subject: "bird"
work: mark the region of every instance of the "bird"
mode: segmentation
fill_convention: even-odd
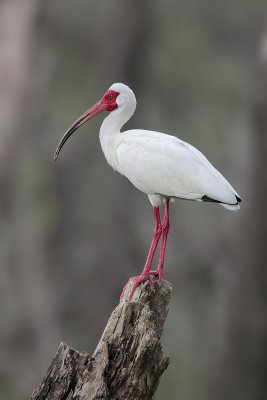
[[[126,85],[122,83],[114,83],[99,101],[81,116],[71,125],[63,136],[59,143],[53,159],[57,159],[64,144],[77,129],[98,114],[104,111],[110,112],[102,123],[99,135],[101,147],[108,163],[113,169],[125,177],[138,189],[147,194],[153,208],[155,224],[152,241],[142,274],[130,278],[124,287],[120,298],[124,299],[124,293],[130,282],[134,282],[128,297],[130,301],[136,288],[141,282],[149,281],[151,290],[155,290],[152,277],[156,275],[159,286],[162,281],[163,269],[166,245],[170,225],[169,208],[169,202],[178,199],[184,199],[219,204],[227,209],[237,211],[240,207],[241,198],[231,185],[224,177],[208,160],[200,151],[190,144],[172,135],[154,131],[136,129],[121,131],[122,127],[134,114],[136,107],[136,98],[132,90]],[[156,270],[151,270],[152,261],[161,236],[158,265]],[[161,222],[159,207],[164,207],[164,216]]]

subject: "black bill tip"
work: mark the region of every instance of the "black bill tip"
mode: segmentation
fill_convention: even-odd
[[[70,136],[78,129],[85,117],[85,115],[84,113],[79,119],[74,122],[64,135],[60,141],[54,155],[54,161],[56,161],[63,146]]]

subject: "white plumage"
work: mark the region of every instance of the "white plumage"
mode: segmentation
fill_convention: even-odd
[[[165,250],[169,228],[169,200],[176,198],[199,201],[216,202],[231,210],[239,210],[240,197],[227,180],[218,172],[201,152],[189,144],[173,136],[157,132],[137,129],[121,132],[122,127],[134,113],[136,106],[135,95],[129,87],[121,83],[116,83],[111,86],[102,99],[76,120],[67,131],[61,140],[55,154],[56,160],[63,145],[76,129],[102,111],[110,112],[101,125],[100,134],[101,147],[109,164],[117,171],[129,179],[138,189],[147,194],[154,209],[155,226],[153,238],[144,269],[141,275],[131,278],[125,286],[121,296],[122,298],[130,280],[134,282],[128,297],[130,300],[135,289],[142,281],[149,280],[151,289],[153,289],[153,284],[151,276],[156,275],[160,285],[162,278]],[[154,254],[161,235],[162,237],[157,270],[151,272],[151,266]],[[160,205],[164,205],[164,218],[161,224],[159,209]]]
[[[231,210],[236,210],[240,208],[237,200],[238,194],[220,172],[216,170],[203,154],[191,145],[173,136],[157,132],[145,130],[132,130],[120,132],[121,128],[133,114],[136,107],[136,102],[134,94],[126,85],[119,83],[111,85],[110,89],[120,93],[117,98],[118,108],[109,114],[104,121],[100,130],[100,140],[103,151],[109,164],[117,171],[129,179],[138,189],[147,194],[153,206],[160,206],[165,198],[181,198],[191,200],[203,201],[207,198],[218,202],[223,206]]]

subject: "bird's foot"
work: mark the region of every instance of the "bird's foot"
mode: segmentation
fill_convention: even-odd
[[[148,273],[153,276],[157,276],[158,278],[158,285],[160,285],[162,281],[162,270],[158,269],[157,270],[151,271]]]
[[[126,290],[126,289],[131,281],[134,281],[134,284],[132,288],[128,297],[128,300],[132,300],[131,299],[136,288],[140,283],[144,281],[149,280],[151,290],[154,291],[154,287],[150,273],[148,274],[142,274],[138,276],[132,277],[130,278],[124,288],[120,297],[120,299],[121,301],[123,297]]]

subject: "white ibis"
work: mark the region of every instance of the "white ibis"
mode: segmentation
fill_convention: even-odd
[[[62,138],[55,153],[54,159],[56,160],[63,145],[76,129],[102,111],[109,111],[109,114],[102,123],[100,131],[100,140],[101,146],[108,163],[117,171],[129,179],[135,187],[147,194],[154,210],[155,226],[153,238],[144,269],[141,275],[130,278],[122,291],[121,299],[130,281],[135,281],[128,297],[131,299],[136,287],[145,280],[149,280],[151,289],[154,290],[151,275],[157,275],[159,284],[161,283],[167,237],[169,229],[169,200],[179,198],[183,199],[217,203],[230,210],[239,210],[241,198],[226,179],[218,172],[201,152],[191,145],[173,136],[157,132],[139,129],[130,130],[121,132],[122,127],[134,113],[136,106],[136,99],[132,90],[124,84],[115,82],[98,102],[73,123]],[[161,235],[162,235],[158,265],[157,270],[152,271],[151,266],[154,254]],[[164,205],[164,218],[161,224],[159,208]]]

